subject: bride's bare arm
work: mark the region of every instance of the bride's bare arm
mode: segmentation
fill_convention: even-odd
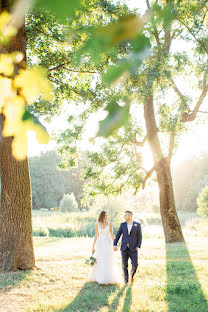
[[[108,224],[110,225],[110,235],[112,239],[112,241],[114,241],[114,237],[113,232],[112,223]]]
[[[93,254],[95,250],[95,246],[98,236],[98,226],[96,223],[95,228],[95,235],[92,248],[92,252]]]

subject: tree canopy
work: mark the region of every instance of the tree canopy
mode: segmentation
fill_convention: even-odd
[[[158,133],[165,157],[170,160],[177,146],[181,134],[188,130],[190,120],[194,121],[199,110],[203,111],[203,102],[206,96],[208,88],[207,77],[207,38],[206,34],[207,24],[207,2],[192,1],[187,4],[185,1],[153,2],[146,1],[150,16],[144,24],[145,40],[149,39],[151,43],[151,55],[145,59],[140,67],[136,66],[131,76],[125,71],[116,85],[117,60],[124,56],[118,50],[116,59],[110,65],[108,71],[103,75],[102,70],[97,71],[100,77],[97,81],[94,93],[108,95],[103,106],[108,113],[107,117],[101,121],[97,136],[103,135],[107,138],[96,152],[88,152],[89,164],[84,170],[83,175],[87,181],[86,192],[92,196],[101,193],[107,194],[120,192],[126,188],[132,188],[135,193],[140,187],[144,187],[147,180],[155,170],[143,168],[142,155],[142,148],[148,141],[144,124],[143,114],[144,100],[150,89],[153,88],[154,98],[154,107],[158,128]],[[75,165],[77,154],[77,141],[82,139],[86,134],[84,126],[91,114],[100,109],[100,105],[96,105],[96,96],[92,102],[85,102],[85,110],[78,116],[69,118],[69,129],[62,134],[59,140],[61,144],[60,152],[66,157],[63,166]],[[131,55],[135,45],[129,43],[126,48],[126,54]],[[180,47],[186,46],[190,47],[185,49]],[[106,85],[106,81],[111,83]],[[92,59],[90,63],[94,64]]]

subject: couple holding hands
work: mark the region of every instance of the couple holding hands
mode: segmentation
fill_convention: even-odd
[[[142,238],[142,234],[141,227],[140,223],[133,220],[133,213],[130,211],[126,211],[124,216],[125,222],[121,223],[118,231],[114,240],[112,225],[108,220],[108,215],[106,211],[102,211],[99,216],[98,221],[95,226],[95,237],[93,243],[92,252],[95,252],[96,262],[90,272],[88,277],[88,281],[95,281],[102,285],[113,284],[122,284],[122,278],[116,262],[114,251],[118,250],[117,243],[122,235],[121,249],[122,265],[125,285],[129,282],[133,284],[135,274],[137,270],[138,264],[138,251],[141,246]],[[129,257],[131,259],[131,263],[130,280],[129,278],[128,265]]]

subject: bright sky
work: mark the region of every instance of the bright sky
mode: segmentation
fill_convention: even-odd
[[[173,158],[173,164],[174,166],[184,159],[189,158],[193,155],[197,154],[201,151],[204,151],[208,153],[208,140],[207,135],[208,131],[208,120],[207,123],[197,125],[193,124],[188,133],[183,135],[180,139],[179,145],[176,153]],[[29,156],[35,155],[40,153],[40,151],[45,151],[52,148],[56,147],[55,141],[51,141],[48,145],[39,145],[35,138],[35,134],[30,132],[28,135],[29,146],[28,149]],[[59,117],[54,118],[51,124],[46,125],[49,132],[64,130],[65,127],[67,127],[67,123],[64,118],[66,116],[66,112],[62,112],[64,113]],[[141,12],[144,13],[146,9],[146,4],[145,0],[126,0],[126,3],[132,8],[140,8]],[[145,164],[146,169],[152,167],[152,160],[151,153],[149,149],[148,145],[146,145],[143,152]],[[89,124],[87,131],[94,134],[96,133],[97,123],[94,122],[95,118],[93,117]],[[179,81],[181,90],[189,90],[190,86],[189,86],[187,81]],[[179,50],[184,49],[180,42],[176,43],[174,48]],[[208,103],[207,98],[203,106],[204,110],[208,111]],[[88,146],[87,140],[83,144],[83,148]],[[69,103],[67,104],[70,105],[70,111],[71,109],[71,104]],[[185,47],[190,51],[187,46]]]

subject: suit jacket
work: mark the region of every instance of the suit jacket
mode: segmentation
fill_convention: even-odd
[[[127,222],[124,222],[120,224],[120,227],[115,238],[113,246],[117,246],[119,240],[122,234],[121,251],[125,251],[129,244],[129,248],[131,252],[138,250],[136,249],[141,247],[142,238],[142,234],[141,227],[140,223],[133,221],[132,229],[131,230],[130,235],[128,232]]]

